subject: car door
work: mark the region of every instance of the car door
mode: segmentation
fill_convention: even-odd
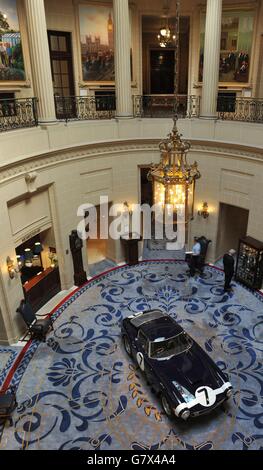
[[[144,371],[145,362],[145,358],[147,351],[148,340],[144,334],[140,329],[137,335],[132,343],[132,350],[133,356],[135,360],[139,366],[142,371]]]

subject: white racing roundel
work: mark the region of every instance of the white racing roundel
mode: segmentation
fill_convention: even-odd
[[[138,352],[136,356],[137,361],[139,366],[142,371],[144,371],[144,357],[142,353],[140,352]]]
[[[195,396],[197,400],[200,404],[201,405],[205,407],[209,407],[213,405],[216,401],[216,394],[214,390],[209,387],[205,386],[202,386],[197,389],[195,393]]]

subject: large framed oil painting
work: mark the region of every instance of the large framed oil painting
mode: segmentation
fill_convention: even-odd
[[[248,83],[251,59],[255,13],[256,12],[249,10],[251,11],[224,11],[222,17],[222,25],[221,40],[220,57],[219,82],[238,83]],[[200,54],[199,81],[203,82],[204,39],[205,41],[205,14],[201,13],[201,20]]]
[[[0,82],[10,82],[25,81],[26,79],[21,37],[18,15],[18,9],[17,0],[0,0]]]
[[[80,38],[81,56],[82,76],[84,82],[107,83],[113,83],[115,78],[114,67],[114,33],[113,10],[112,5],[102,4],[94,4],[79,4],[79,28]]]

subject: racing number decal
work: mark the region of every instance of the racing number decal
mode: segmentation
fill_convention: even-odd
[[[204,389],[200,389],[199,392],[200,394],[203,390],[204,391],[206,399],[206,403],[209,407],[210,403],[210,401],[208,392],[206,388],[202,388]]]
[[[211,406],[215,403],[216,399],[216,395],[213,389],[209,388],[211,387],[203,386],[205,387],[200,387],[196,390],[195,394],[196,398],[201,405],[205,407],[207,407]]]
[[[140,352],[138,352],[136,356],[137,361],[139,366],[142,371],[144,371],[144,357],[142,353]]]

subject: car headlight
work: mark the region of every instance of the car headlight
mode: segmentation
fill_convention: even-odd
[[[230,398],[231,397],[233,393],[232,389],[228,389],[226,393],[227,398]]]
[[[183,420],[187,420],[188,419],[190,415],[190,411],[188,410],[186,410],[182,412],[181,417]]]

